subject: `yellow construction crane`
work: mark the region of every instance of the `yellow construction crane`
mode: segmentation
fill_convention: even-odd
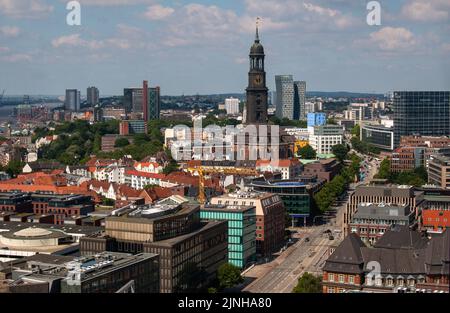
[[[199,194],[198,199],[201,204],[206,204],[205,183],[205,175],[216,174],[232,175],[251,176],[259,176],[260,174],[256,169],[252,168],[243,168],[229,167],[209,166],[205,167],[201,165],[193,167],[187,169],[191,174],[197,173],[199,177]]]

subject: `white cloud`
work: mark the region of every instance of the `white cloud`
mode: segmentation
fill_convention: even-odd
[[[447,20],[450,15],[450,0],[411,0],[404,4],[401,10],[401,16],[405,18],[413,21],[426,22],[430,22]]]
[[[391,51],[402,50],[414,47],[417,43],[417,39],[414,34],[410,31],[406,29],[401,27],[397,28],[391,27],[384,27],[378,31],[370,34],[370,41],[374,44],[380,49],[386,51]]]
[[[104,43],[100,41],[92,40],[91,41],[80,38],[80,34],[74,34],[72,35],[62,36],[52,40],[52,46],[56,48],[65,47],[82,47],[92,49],[99,49],[103,47]]]
[[[336,29],[343,29],[351,26],[357,24],[357,20],[352,15],[347,15],[336,9],[330,8],[323,5],[318,5],[316,0],[303,1],[293,0],[278,1],[268,0],[245,0],[245,2],[248,14],[252,16],[258,15],[263,18],[263,24],[267,16],[271,17],[273,21],[282,21],[290,25],[290,27],[301,27],[306,31],[310,29],[315,31],[323,29],[331,30]]]
[[[163,20],[167,18],[172,15],[175,11],[176,10],[170,7],[166,7],[156,4],[158,5],[153,5],[147,8],[147,10],[144,14],[145,18],[149,19],[150,20]]]
[[[47,4],[45,0],[0,0],[0,15],[6,15],[15,18],[41,18],[46,16],[54,10],[53,6]]]
[[[79,1],[81,5],[94,6],[124,6],[128,5],[145,4],[151,4],[157,2],[156,0],[77,0]],[[60,1],[64,2],[67,0],[62,0]]]
[[[9,37],[16,37],[19,35],[20,31],[21,30],[17,27],[11,26],[4,26],[0,27],[0,36]]]
[[[1,57],[1,59],[2,61],[12,63],[21,62],[25,61],[26,62],[30,62],[32,61],[32,57],[30,55],[26,54],[18,53],[20,54],[14,54]]]

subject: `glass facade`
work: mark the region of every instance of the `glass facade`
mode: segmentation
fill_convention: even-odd
[[[308,113],[307,116],[307,126],[310,127],[321,126],[326,124],[327,120],[326,114],[324,113]]]
[[[234,212],[232,209],[228,210],[217,210],[206,208],[201,210],[200,215],[201,218],[207,220],[228,221],[228,262],[240,268],[244,268],[249,262],[255,261],[256,257],[256,213],[254,208],[250,208],[246,210],[241,210]]]
[[[276,116],[281,119],[286,118],[293,119],[294,115],[294,84],[292,75],[283,75],[275,77],[276,83],[276,92],[277,96],[276,103]]]
[[[366,125],[361,128],[361,140],[381,149],[386,150],[394,150],[394,136],[393,129],[388,128],[381,126]]]
[[[405,91],[403,92],[394,92],[394,124],[395,146],[399,145],[401,137],[416,134],[423,136],[448,136],[450,133],[450,91],[421,91],[409,92]]]
[[[154,88],[149,88],[148,90],[149,94],[148,101],[149,101],[148,108],[148,115],[149,119],[159,119],[160,117],[160,106],[161,108],[160,101],[160,89],[161,88],[158,87]]]
[[[310,215],[310,209],[311,205],[310,201],[310,194],[307,188],[307,185],[302,183],[294,182],[290,184],[263,184],[253,183],[252,186],[256,191],[265,192],[276,194],[280,197],[289,215],[294,216],[292,217]]]
[[[294,83],[294,114],[293,116],[294,120],[302,120],[306,119],[307,114],[306,107],[306,82],[304,81],[297,81],[295,82]]]

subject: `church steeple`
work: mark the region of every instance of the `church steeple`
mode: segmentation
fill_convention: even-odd
[[[258,43],[260,42],[259,35],[259,20],[260,20],[258,16],[256,23],[256,31],[255,42]]]
[[[249,82],[247,90],[246,88],[247,93],[246,112],[246,124],[267,124],[267,113],[268,89],[266,86],[266,75],[264,63],[265,58],[264,47],[260,42],[259,31],[259,25],[260,19],[258,16],[256,23],[256,28],[255,41],[250,50],[250,61]]]

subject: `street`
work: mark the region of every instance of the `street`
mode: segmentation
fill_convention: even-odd
[[[328,257],[329,248],[338,246],[343,239],[343,231],[344,213],[349,197],[350,192],[358,186],[369,182],[376,175],[381,161],[365,156],[360,156],[363,158],[362,167],[362,171],[366,173],[362,182],[351,184],[341,200],[336,200],[332,208],[325,214],[326,224],[318,226],[291,229],[297,232],[298,241],[283,252],[279,257],[267,264],[257,265],[245,273],[244,277],[256,279],[243,289],[244,292],[259,293],[291,293],[293,289],[297,284],[299,278],[306,272],[320,276],[325,262]],[[323,233],[330,229],[335,240],[330,240],[327,234]],[[304,239],[309,238],[309,241]]]

